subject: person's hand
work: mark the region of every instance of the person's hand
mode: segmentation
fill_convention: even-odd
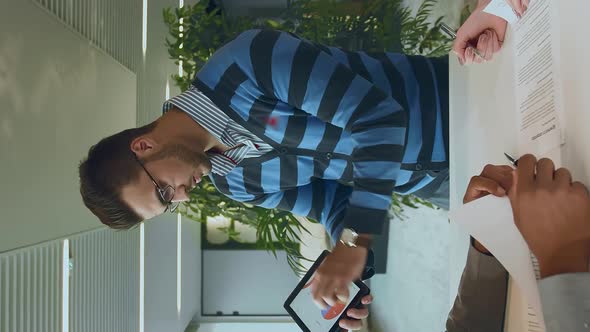
[[[521,17],[528,8],[530,0],[505,0],[512,8],[517,14],[517,15]]]
[[[504,197],[512,185],[512,176],[513,168],[505,165],[500,166],[496,165],[486,165],[480,175],[472,177],[469,183],[462,202],[465,204],[488,195],[492,194],[499,197]]]
[[[316,271],[311,289],[312,297],[317,306],[322,309],[335,305],[338,301],[347,303],[349,296],[349,286],[352,282],[360,279],[366,263],[368,249],[362,247],[350,248],[339,241],[335,248],[325,259]]]
[[[463,203],[465,204],[488,195],[492,194],[499,197],[505,196],[512,183],[512,174],[513,168],[509,166],[486,165],[479,176],[472,177],[470,181],[463,199]],[[481,253],[488,254],[488,250],[476,240],[473,243],[474,247]]]
[[[563,273],[588,271],[588,262],[590,258],[590,195],[586,187],[578,182],[573,182],[570,172],[564,168],[556,170],[553,161],[546,159],[537,160],[533,155],[525,155],[519,159],[512,189],[509,192],[516,226],[522,234],[530,249],[538,258],[542,277]]]
[[[503,19],[497,16],[483,12],[490,0],[484,0],[479,2],[477,7],[457,32],[457,37],[453,46],[453,51],[458,56],[460,64],[469,64],[473,62],[481,63],[483,60],[488,61],[492,59],[494,53],[499,51],[504,40],[507,26],[507,22]],[[484,59],[477,56],[473,50],[475,46]]]
[[[365,295],[361,300],[361,306],[356,308],[351,308],[347,310],[346,315],[339,322],[339,326],[344,330],[360,330],[362,327],[362,321],[360,320],[367,318],[369,314],[369,309],[368,311],[367,305],[371,304],[373,300],[373,295]]]

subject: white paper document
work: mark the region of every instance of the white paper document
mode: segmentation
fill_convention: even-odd
[[[566,137],[562,132],[565,128],[563,118],[563,111],[559,61],[559,26],[556,0],[537,0],[532,2],[524,16],[514,26],[514,47],[516,112],[519,130],[519,154],[531,153],[538,155],[543,155],[564,143],[562,137]]]
[[[518,156],[529,153],[552,158],[557,165],[561,164],[560,148],[565,142],[565,123],[563,114],[562,91],[559,51],[559,21],[557,0],[534,0],[530,5],[524,16],[513,25],[514,67],[515,94],[518,131]],[[523,289],[521,285],[522,281],[511,275],[510,283],[516,283],[516,287],[512,287],[508,297],[508,316],[514,318],[507,321],[506,332],[545,332],[542,311],[534,305],[538,298],[532,297],[531,290]],[[531,262],[538,278],[539,272],[537,263],[533,256]]]
[[[529,331],[545,331],[545,325],[542,314],[542,308],[535,270],[534,269],[530,251],[524,239],[514,223],[512,209],[508,197],[500,198],[490,195],[467,204],[449,213],[449,218],[455,223],[459,225],[490,251],[507,270],[530,305],[534,318],[529,315]]]
[[[507,2],[506,0],[492,0],[484,10],[484,12],[494,15],[504,19],[510,24],[515,23],[518,19],[517,15],[512,8]]]

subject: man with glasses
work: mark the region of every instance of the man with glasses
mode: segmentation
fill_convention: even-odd
[[[81,193],[85,204],[105,224],[113,228],[127,229],[168,210],[173,211],[179,202],[188,200],[188,193],[207,175],[219,191],[233,199],[267,208],[278,208],[317,220],[325,226],[336,246],[318,270],[312,292],[317,305],[324,308],[346,298],[349,282],[361,278],[373,234],[378,234],[387,218],[392,191],[433,199],[443,207],[448,207],[448,67],[446,58],[429,58],[388,53],[349,52],[338,48],[315,44],[288,33],[269,30],[248,30],[217,51],[197,74],[190,89],[166,102],[163,116],[147,126],[127,130],[104,139],[90,149],[88,157],[80,166]],[[345,321],[343,328],[358,328],[358,324]],[[367,312],[352,312],[351,318],[362,318]]]
[[[90,149],[88,158],[80,164],[81,193],[85,204],[105,224],[112,228],[127,229],[168,210],[173,211],[179,202],[188,201],[190,191],[207,175],[219,191],[235,200],[268,208],[278,208],[317,220],[324,225],[336,245],[319,270],[312,291],[317,305],[327,307],[347,298],[348,283],[360,278],[364,270],[372,236],[379,233],[387,218],[392,192],[411,193],[427,198],[435,196],[448,201],[448,187],[443,185],[448,179],[448,67],[446,58],[431,58],[384,53],[349,52],[338,48],[315,44],[288,33],[270,30],[248,30],[216,52],[197,74],[190,89],[164,103],[164,116],[144,127],[129,129],[104,139]],[[362,318],[367,312],[350,312],[351,318]],[[344,321],[345,328],[358,328]]]

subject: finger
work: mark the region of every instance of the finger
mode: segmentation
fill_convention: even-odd
[[[374,297],[370,294],[365,296],[364,296],[361,301],[362,304],[367,305],[372,303],[374,299]]]
[[[322,299],[330,306],[335,306],[339,301],[334,291],[329,291],[322,294]]]
[[[368,308],[352,308],[348,310],[347,311],[347,316],[351,318],[358,319],[364,319],[368,317],[369,316],[369,312]]]
[[[500,185],[499,183],[491,179],[479,176],[474,176],[471,180],[467,189],[466,193],[464,197],[464,204],[474,200],[485,196],[489,194],[493,194],[499,197],[503,196],[507,193]]]
[[[337,300],[338,300],[344,303],[347,303],[350,295],[349,294],[349,290],[348,286],[344,285],[344,286],[339,287],[335,290]]]
[[[349,330],[360,330],[362,327],[362,321],[358,320],[346,319],[342,319],[341,321],[340,319],[339,325],[341,328]]]
[[[461,64],[465,63],[466,59],[466,49],[467,49],[470,38],[468,34],[466,34],[464,29],[460,28],[457,32],[457,36],[454,43],[453,44],[453,49],[452,47],[453,52],[457,55],[460,61]]]
[[[492,38],[492,47],[493,53],[497,53],[501,48],[502,44],[498,35],[495,30],[491,30]]]
[[[315,303],[317,307],[323,310],[323,309],[327,309],[329,306],[323,298],[320,292],[320,287],[323,287],[318,280],[311,285],[311,294],[313,302]]]
[[[490,61],[492,58],[494,52],[493,49],[493,43],[494,43],[493,39],[493,35],[491,31],[489,30],[487,30],[485,34],[487,35],[486,40],[487,40],[486,45],[486,49],[484,54],[483,54],[486,61]]]
[[[502,188],[507,192],[512,187],[513,169],[512,167],[505,165],[498,166],[496,165],[487,165],[484,169],[482,173],[483,177],[489,178],[499,183]]]
[[[574,191],[578,191],[588,196],[590,195],[590,192],[586,186],[580,182],[577,181],[572,184],[572,187]]]
[[[473,61],[477,63],[480,63],[485,62],[484,58],[480,51],[478,51],[475,47],[471,47],[473,55]]]
[[[461,65],[465,63],[465,53],[467,45],[466,41],[462,39],[456,39],[453,45],[452,51],[453,49],[453,51],[457,56]]]
[[[475,53],[473,52],[473,48],[472,46],[468,46],[466,49],[465,54],[465,59],[464,63],[467,65],[469,65],[473,63],[475,59]]]
[[[484,59],[476,55],[475,61],[480,64],[485,59],[487,51],[487,46],[489,37],[487,33],[484,32],[479,36],[477,44],[477,49],[482,56],[483,54]]]
[[[330,306],[334,306],[338,301],[337,297],[336,296],[335,290],[337,286],[333,281],[334,280],[325,280],[324,283],[321,283],[321,288],[318,289],[318,295]]]
[[[486,62],[492,59],[493,51],[493,35],[490,29],[487,30],[483,32],[478,40],[478,47],[477,47]]]
[[[528,154],[518,159],[517,176],[518,182],[516,187],[516,191],[526,190],[530,190],[533,188],[535,180],[535,175],[536,157],[530,154]]]
[[[483,169],[481,174],[479,174],[483,177],[489,178],[498,182],[504,178],[510,175],[513,169],[513,168],[507,165],[497,165],[487,164]]]
[[[555,171],[554,176],[555,181],[558,185],[563,186],[570,186],[572,183],[572,178],[571,174],[569,170],[565,168],[559,168],[559,169]]]
[[[471,60],[470,59],[471,55],[470,53],[470,49],[468,46],[465,50],[464,55],[464,60],[463,58],[464,65],[468,65],[471,64]]]
[[[553,181],[553,177],[555,170],[555,166],[552,160],[546,158],[542,158],[537,162],[536,167],[536,180],[539,185],[546,187],[552,185]]]
[[[513,6],[512,6],[515,11],[521,16],[524,14],[524,9],[522,5],[521,0],[512,0],[511,2]]]
[[[480,64],[480,63],[484,62],[484,60],[482,56],[480,56],[481,54],[480,50],[479,52],[478,50],[476,54],[476,50],[477,49],[472,47],[472,51],[474,55],[473,62]],[[477,54],[478,52],[480,55]]]
[[[314,303],[319,309],[324,310],[330,307],[330,305],[328,305],[322,297],[316,297],[312,295],[312,298]]]

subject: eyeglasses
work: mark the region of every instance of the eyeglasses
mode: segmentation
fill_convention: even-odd
[[[161,203],[167,207],[163,212],[169,211],[172,213],[174,213],[180,204],[180,202],[172,202],[175,195],[175,188],[169,185],[163,188],[159,186],[157,182],[154,178],[145,167],[139,159],[135,153],[133,153],[135,159],[138,163],[143,169],[151,180],[156,188],[157,192],[158,192]]]

